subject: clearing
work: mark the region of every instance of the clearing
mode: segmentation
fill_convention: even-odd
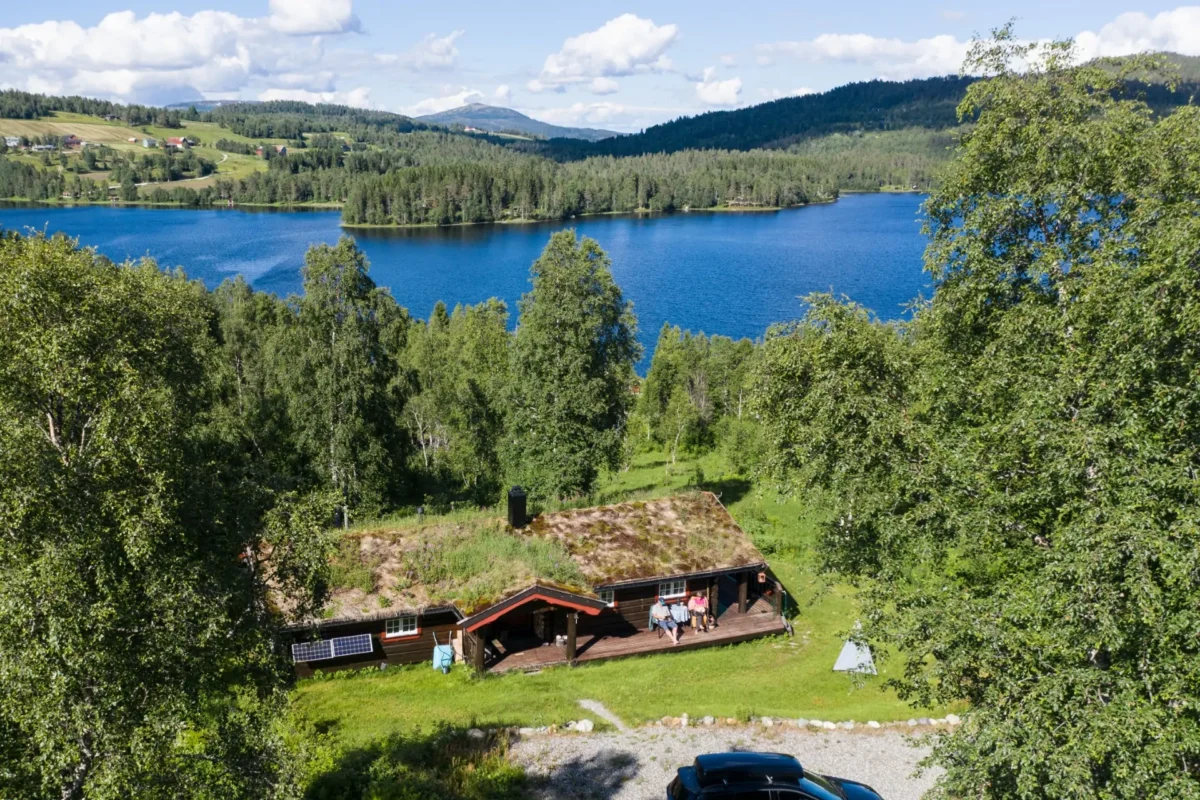
[[[629,470],[611,477],[593,502],[605,503],[670,494],[697,483],[721,495],[731,514],[765,555],[788,592],[795,634],[728,646],[652,655],[527,674],[515,673],[476,678],[466,665],[459,665],[446,677],[426,664],[357,673],[342,672],[298,682],[296,691],[297,707],[308,719],[326,725],[343,744],[361,747],[395,733],[430,731],[439,726],[539,727],[579,718],[581,698],[598,701],[632,726],[687,712],[692,718],[762,716],[887,722],[912,717],[915,711],[882,685],[890,675],[897,675],[903,664],[885,652],[875,652],[880,675],[852,677],[831,670],[858,612],[855,588],[817,572],[813,551],[817,529],[825,513],[818,505],[780,496],[728,472],[726,460],[717,453],[670,466],[660,452],[640,455]],[[495,512],[465,511],[444,515],[449,519],[464,519]],[[943,716],[930,709],[924,715]]]

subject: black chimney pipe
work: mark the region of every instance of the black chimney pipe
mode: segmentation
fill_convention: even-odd
[[[509,526],[513,528],[520,528],[525,527],[528,521],[527,519],[526,492],[519,486],[514,486],[508,491],[507,517]]]

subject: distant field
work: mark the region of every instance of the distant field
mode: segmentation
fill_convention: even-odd
[[[172,137],[186,136],[201,143],[194,149],[197,155],[218,164],[216,176],[200,180],[188,181],[185,185],[195,190],[210,185],[218,178],[239,179],[268,168],[266,162],[256,157],[223,152],[215,148],[215,143],[221,139],[250,144],[261,143],[285,143],[285,139],[254,139],[236,134],[212,122],[185,121],[181,129],[149,125],[132,127],[86,115],[57,111],[52,117],[36,120],[0,119],[0,135],[12,135],[33,138],[49,134],[60,136],[73,134],[86,141],[105,145],[128,152],[142,152],[141,139],[149,137],[161,140]],[[24,154],[8,156],[37,166],[41,164],[39,157]],[[107,179],[107,174],[91,173],[83,176],[93,180]],[[170,186],[170,183],[143,187],[142,194],[147,193],[157,186]],[[71,153],[68,158],[78,158],[77,153]],[[130,138],[137,139],[135,143],[128,142]]]
[[[73,134],[86,141],[111,145],[126,144],[129,137],[142,137],[146,135],[134,129],[124,126],[106,123],[93,117],[84,117],[80,115],[66,115],[77,119],[64,121],[59,116],[53,119],[31,120],[0,119],[0,134],[34,138],[48,134],[63,136]],[[77,121],[84,118],[87,122]]]

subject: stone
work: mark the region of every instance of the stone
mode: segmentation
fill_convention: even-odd
[[[533,735],[537,732],[535,728],[529,727],[522,727],[518,729],[518,734],[521,736],[529,736]]]
[[[594,729],[594,724],[592,720],[588,719],[582,719],[577,722],[575,726],[576,730],[583,733],[591,733]]]
[[[701,724],[705,726],[713,726],[715,719],[711,716],[704,716],[701,720]]]
[[[915,719],[909,719],[906,724],[910,727],[914,727],[918,725],[918,721]]]
[[[735,726],[739,724],[738,720],[734,718],[726,718],[726,724],[731,726]]]
[[[871,720],[866,723],[868,727],[874,729],[878,729],[882,727],[878,721]]]
[[[837,725],[831,721],[825,721],[822,727],[826,730],[835,730],[837,727]]]
[[[467,731],[467,736],[472,739],[477,740],[481,740],[487,737],[483,730],[476,728],[472,728]]]
[[[774,721],[769,717],[764,717],[760,720],[763,727],[769,728],[774,726]]]
[[[680,718],[680,727],[686,728],[689,727],[690,719],[685,715]]]
[[[803,718],[795,719],[795,725],[800,728],[806,727],[809,723],[809,720]]]
[[[952,726],[956,726],[962,723],[961,718],[954,714],[947,714],[945,719],[947,723]]]
[[[808,722],[808,726],[815,728],[823,728],[824,724],[821,720],[813,719]]]
[[[918,723],[923,726],[928,726],[932,724],[932,719],[925,717],[921,717],[923,718],[919,718]]]
[[[836,726],[839,728],[845,730],[852,730],[855,726],[854,721],[843,721]]]

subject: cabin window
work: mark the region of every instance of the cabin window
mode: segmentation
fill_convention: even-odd
[[[660,583],[658,591],[659,596],[664,599],[669,599],[683,597],[686,593],[686,581],[681,579],[679,580],[673,580]]]
[[[418,631],[417,618],[414,614],[387,620],[385,626],[385,635],[389,637],[394,637],[415,635]]]
[[[612,589],[603,589],[597,591],[597,595],[600,601],[605,603],[609,607],[615,607],[614,590]]]

